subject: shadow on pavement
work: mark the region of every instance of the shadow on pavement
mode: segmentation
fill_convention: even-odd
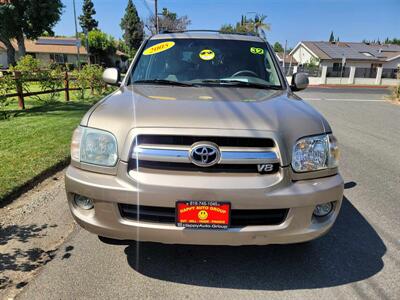
[[[138,243],[132,242],[125,250],[128,263],[132,268],[143,275],[162,280],[185,284],[210,287],[241,289],[278,290],[320,288],[341,285],[365,279],[379,272],[384,266],[382,258],[386,251],[386,247],[377,233],[366,220],[344,196],[342,210],[335,225],[327,235],[310,243],[287,245],[249,246],[234,247],[220,246],[168,245],[142,242]]]
[[[57,227],[57,224],[51,225],[46,224],[40,225],[32,224],[34,225],[12,225],[0,228],[0,246],[3,246],[0,253],[0,290],[4,289],[13,284],[13,280],[8,276],[10,272],[30,272],[46,264],[54,258],[56,250],[52,250],[46,251],[38,247],[29,247],[36,244],[31,240],[45,236],[45,230],[49,228]],[[6,245],[12,241],[28,245],[22,248],[21,244],[17,244],[11,248],[7,249]],[[16,288],[22,288],[27,282],[19,282],[16,286]]]

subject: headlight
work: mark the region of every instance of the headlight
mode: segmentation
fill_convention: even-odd
[[[323,134],[318,136],[306,137],[299,140],[297,142],[293,149],[292,158],[292,167],[295,172],[303,172],[321,170],[329,168],[334,168],[338,166],[338,161],[339,151],[335,137],[332,135]]]
[[[71,158],[76,161],[103,166],[114,166],[117,161],[117,143],[115,137],[110,133],[102,130],[83,127],[79,126],[74,132],[71,145]]]

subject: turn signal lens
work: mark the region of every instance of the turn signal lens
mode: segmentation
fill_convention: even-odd
[[[82,136],[83,131],[82,127],[78,126],[80,127],[76,128],[74,132],[72,137],[71,148],[71,159],[79,162],[80,160],[80,147]]]

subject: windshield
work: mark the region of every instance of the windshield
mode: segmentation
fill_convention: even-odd
[[[233,85],[259,87],[281,87],[281,83],[276,69],[266,44],[262,42],[215,39],[214,39],[156,39],[148,42],[131,74],[131,83],[177,84],[178,83],[202,85]]]

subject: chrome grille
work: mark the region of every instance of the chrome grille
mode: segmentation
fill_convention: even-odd
[[[266,138],[234,137],[192,136],[149,135],[139,135],[135,139],[131,154],[130,167],[131,170],[139,167],[155,169],[209,172],[216,172],[241,173],[245,172],[254,173],[258,173],[257,165],[261,164],[270,164],[274,166],[270,171],[264,173],[274,173],[278,171],[280,160],[273,140]],[[220,158],[217,164],[213,166],[203,167],[198,167],[192,163],[189,155],[192,145],[202,142],[207,143],[213,143],[218,146],[220,153]]]

